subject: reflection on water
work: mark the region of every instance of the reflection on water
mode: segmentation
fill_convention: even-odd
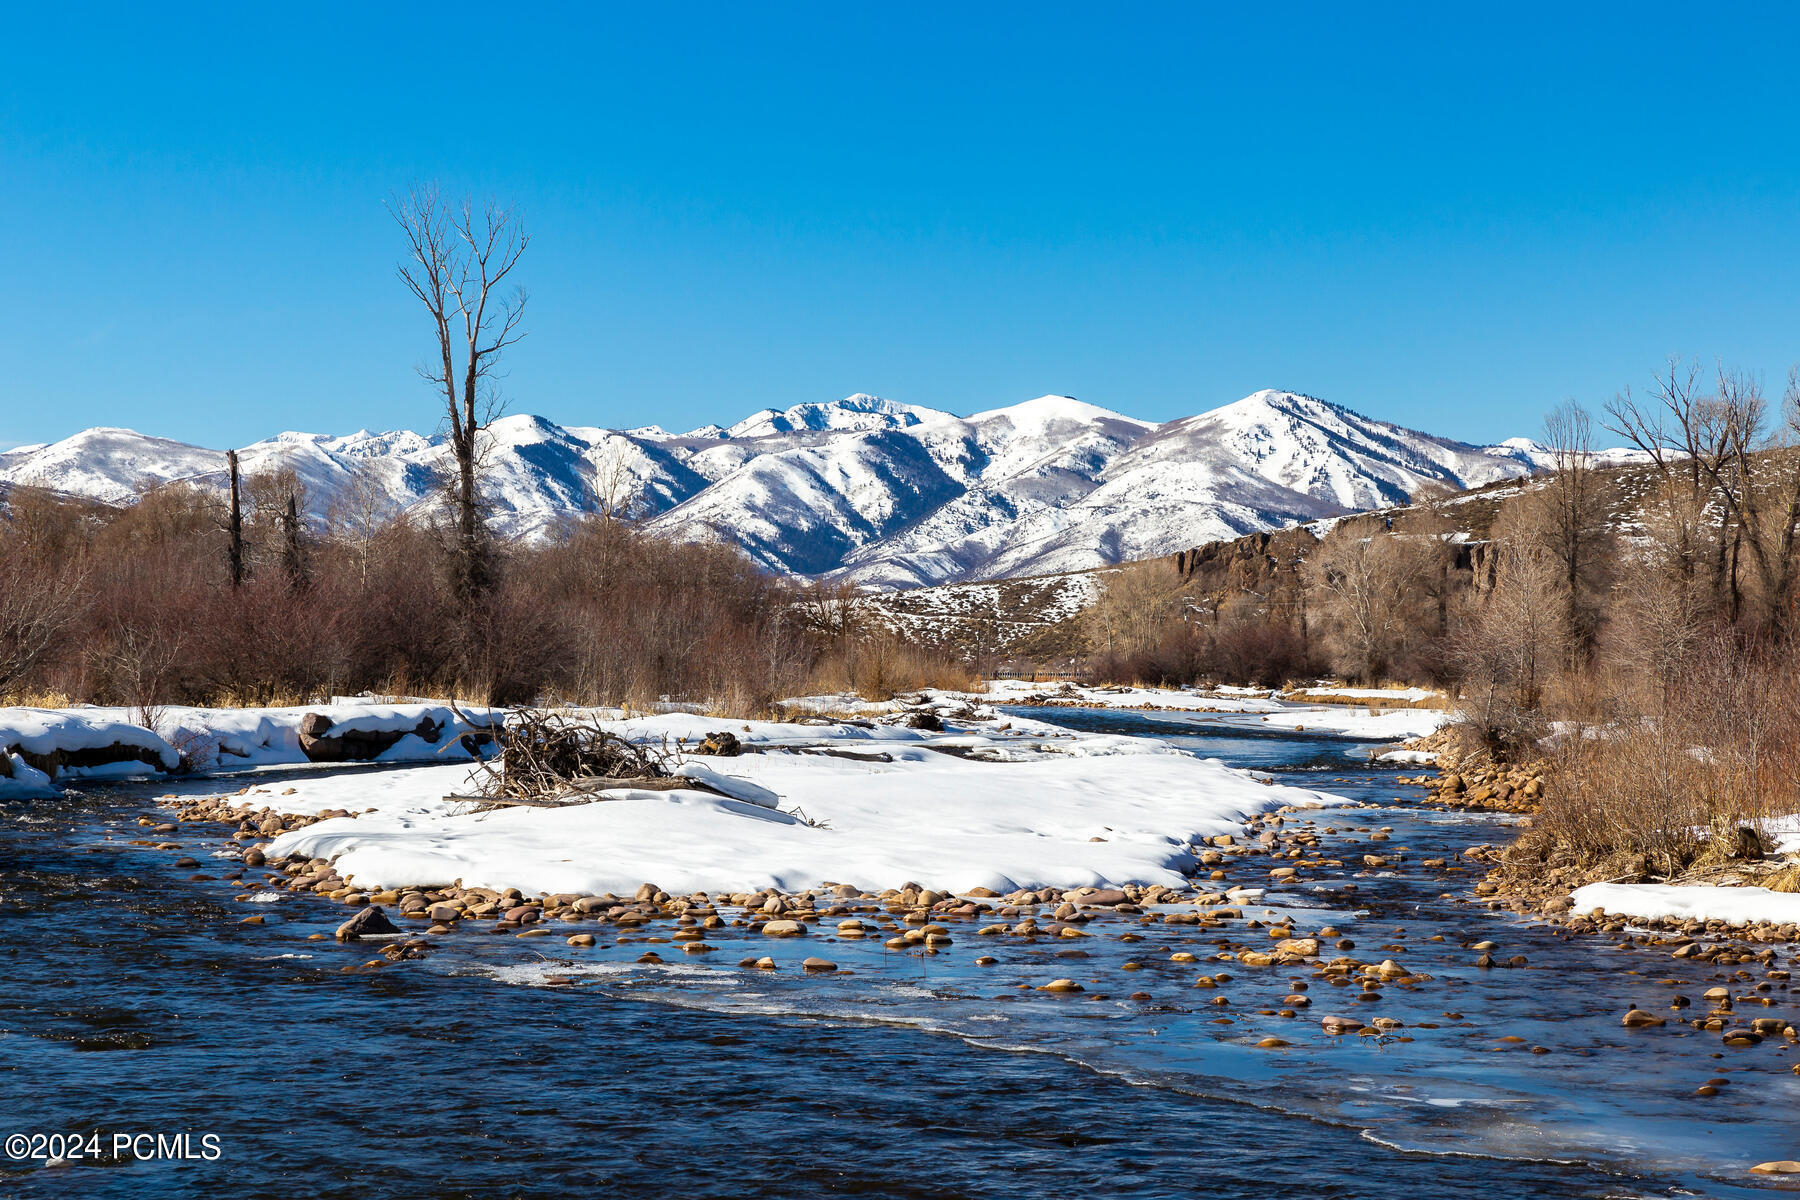
[[[1684,1029],[1624,1030],[1617,1021],[1627,1002],[1666,1006],[1668,958],[1577,941],[1445,898],[1474,880],[1419,865],[1508,833],[1500,820],[1403,808],[1324,810],[1311,819],[1344,867],[1245,906],[1245,921],[1288,921],[1299,936],[1331,925],[1362,960],[1392,957],[1431,979],[1363,1003],[1304,968],[1251,968],[1211,958],[1263,932],[1106,919],[1079,940],[984,939],[958,926],[953,947],[930,958],[817,935],[800,944],[722,930],[704,961],[641,965],[641,940],[575,952],[556,940],[457,934],[425,960],[362,970],[370,949],[306,939],[343,918],[337,905],[279,892],[249,903],[253,890],[203,876],[229,869],[190,843],[199,870],[173,868],[174,853],[126,845],[145,806],[116,793],[104,818],[66,802],[9,809],[0,855],[0,1110],[9,1129],[217,1133],[221,1161],[0,1170],[0,1193],[40,1196],[266,1195],[299,1187],[380,1195],[954,1196],[1383,1194],[1424,1197],[1734,1194],[1742,1165],[1800,1153],[1791,1057],[1773,1045],[1723,1059],[1717,1037]],[[1184,748],[1377,804],[1405,794],[1341,743],[1207,731],[1177,734]],[[1169,736],[1168,725],[1127,713],[1032,712],[1083,728]],[[1317,1016],[1347,1010],[1404,1023],[1380,1039],[1325,1035]],[[1485,938],[1528,965],[1484,972],[1466,946]],[[808,953],[832,958],[838,974],[808,977],[797,964]],[[1313,1002],[1293,1018],[1273,1015],[1297,985]],[[781,963],[773,973],[734,966],[751,949]],[[1059,976],[1086,989],[1065,997],[1033,990]],[[1691,1095],[1707,1077],[1731,1080],[1710,1100]],[[1233,874],[1248,885],[1266,859]],[[1394,865],[1363,868],[1373,851]]]

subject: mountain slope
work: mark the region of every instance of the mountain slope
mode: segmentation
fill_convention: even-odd
[[[957,505],[921,527],[930,537],[898,538],[850,556],[842,573],[859,582],[889,587],[1086,569],[1122,560],[1163,555],[1198,544],[1301,521],[1402,501],[1429,481],[1462,488],[1529,473],[1533,465],[1511,453],[1497,453],[1362,417],[1342,407],[1292,393],[1264,391],[1206,414],[1142,428],[1140,436],[1112,454],[1095,445],[1084,487],[1054,503],[1008,507],[1006,494],[981,508],[986,521],[956,529]]]
[[[541,537],[575,514],[600,511],[640,518],[659,536],[735,542],[771,570],[845,578],[870,587],[889,588],[1085,569],[1296,522],[1400,502],[1429,481],[1463,488],[1526,474],[1544,464],[1543,448],[1520,439],[1485,449],[1376,421],[1310,396],[1266,390],[1212,411],[1157,425],[1066,397],[1049,396],[964,417],[867,395],[760,411],[733,425],[673,434],[653,425],[622,431],[557,424],[536,416],[507,416],[490,427],[484,484],[496,528],[507,536]],[[246,474],[291,468],[305,485],[307,512],[322,522],[340,501],[420,514],[433,510],[450,456],[441,437],[363,431],[345,436],[285,433],[239,452]],[[57,443],[0,453],[0,483],[30,484],[117,504],[174,480],[221,492],[226,482],[224,453],[117,429],[90,429]]]

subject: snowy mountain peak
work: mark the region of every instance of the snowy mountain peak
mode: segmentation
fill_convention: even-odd
[[[1210,422],[1239,429],[1265,428],[1296,428],[1302,423],[1337,430],[1372,423],[1349,408],[1302,393],[1269,389],[1264,389],[1222,407],[1185,420]]]
[[[1009,406],[976,413],[966,419],[973,424],[1005,420],[1016,426],[1046,427],[1055,424],[1091,424],[1103,421],[1119,422],[1145,429],[1153,428],[1155,423],[1142,421],[1068,396],[1050,394]]]
[[[837,401],[801,403],[784,410],[765,409],[737,423],[724,432],[726,436],[736,438],[764,437],[799,432],[846,431],[905,428],[920,425],[926,417],[941,416],[934,410],[904,404],[873,395],[858,393]]]

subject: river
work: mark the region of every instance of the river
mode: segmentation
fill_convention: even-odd
[[[783,944],[726,928],[708,964],[640,965],[641,938],[575,953],[554,940],[455,934],[422,960],[369,968],[371,946],[308,939],[345,919],[340,905],[301,895],[248,904],[211,854],[223,831],[181,832],[179,852],[141,844],[140,816],[164,817],[138,786],[0,809],[0,1134],[70,1134],[102,1152],[63,1164],[0,1160],[0,1195],[78,1197],[294,1196],[1051,1197],[1645,1196],[1767,1194],[1747,1164],[1800,1156],[1800,1082],[1785,1044],[1734,1050],[1685,1025],[1626,1030],[1618,1019],[1631,1003],[1668,1013],[1671,994],[1767,982],[1768,1015],[1797,1016],[1788,983],[1586,938],[1469,903],[1478,873],[1422,865],[1511,835],[1504,818],[1429,810],[1351,742],[1264,734],[1172,714],[1031,710],[1070,727],[1168,738],[1196,753],[1375,806],[1302,813],[1344,866],[1245,907],[1245,919],[1335,929],[1361,960],[1397,959],[1426,982],[1384,989],[1372,1004],[1302,968],[1253,969],[1215,961],[1219,931],[1108,918],[1079,940],[983,938],[960,926],[948,951],[926,957],[820,936]],[[1325,1034],[1317,1015],[1351,1011],[1402,1023],[1381,1037]],[[805,954],[827,954],[842,970],[814,977],[794,969]],[[1304,983],[1313,1005],[1282,1018],[1282,996]],[[733,965],[750,949],[782,962],[772,973]],[[1477,968],[1476,941],[1522,966]],[[1058,976],[1082,983],[1078,996],[1035,990]]]

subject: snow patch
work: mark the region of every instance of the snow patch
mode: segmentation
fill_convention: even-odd
[[[1598,908],[1610,915],[1647,919],[1666,918],[1681,920],[1720,921],[1730,924],[1769,923],[1800,923],[1800,893],[1775,892],[1761,887],[1601,883],[1584,886],[1570,894],[1575,912],[1586,913]]]

